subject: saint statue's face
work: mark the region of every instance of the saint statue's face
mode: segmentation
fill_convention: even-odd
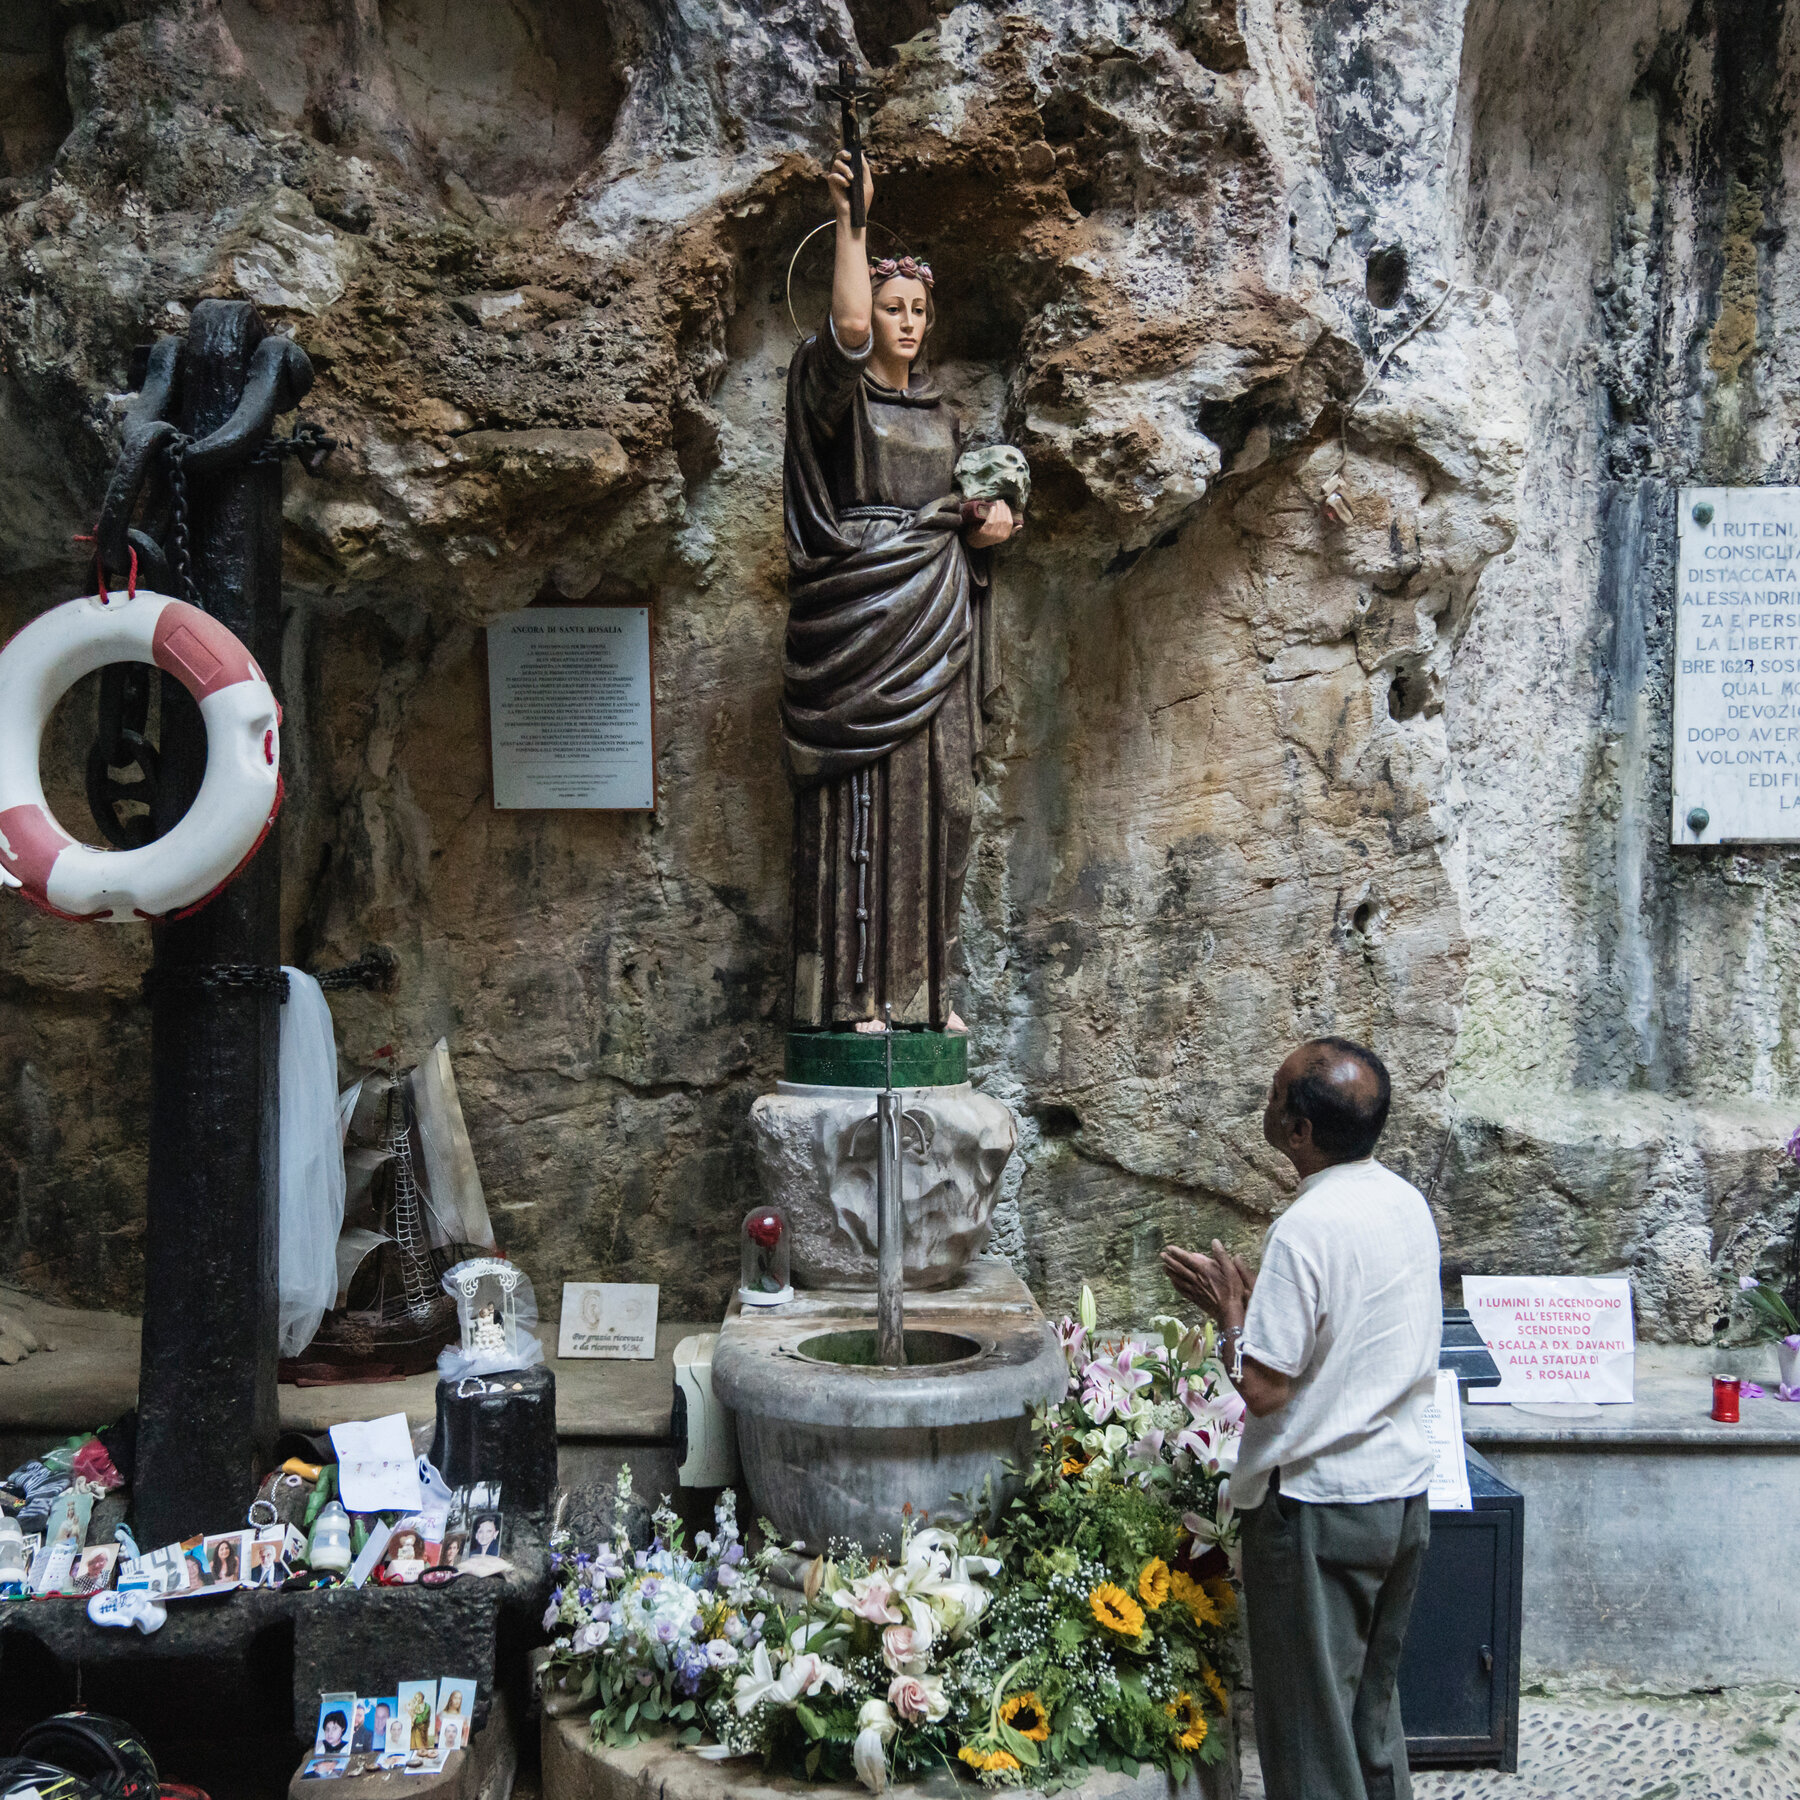
[[[873,324],[876,353],[884,363],[910,363],[918,356],[926,332],[928,316],[927,290],[921,281],[896,277],[883,283],[873,296]]]

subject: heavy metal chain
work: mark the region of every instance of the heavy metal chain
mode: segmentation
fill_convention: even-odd
[[[177,433],[167,441],[166,452],[173,510],[170,537],[173,571],[176,579],[177,597],[192,604],[194,600],[185,463],[189,440]]]
[[[184,965],[146,971],[141,983],[144,997],[150,1000],[156,991],[179,987],[195,987],[205,992],[238,989],[275,993],[284,1003],[288,996],[288,976],[283,968],[251,964],[216,964],[212,965]]]

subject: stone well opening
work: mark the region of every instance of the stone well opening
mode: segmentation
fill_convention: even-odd
[[[926,1330],[907,1330],[903,1336],[907,1370],[925,1367],[952,1367],[976,1360],[991,1348],[975,1338],[958,1333]],[[876,1331],[870,1330],[849,1330],[820,1334],[798,1344],[798,1354],[810,1360],[839,1366],[882,1370]]]

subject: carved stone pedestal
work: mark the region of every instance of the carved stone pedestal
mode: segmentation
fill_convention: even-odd
[[[815,1086],[784,1081],[752,1105],[751,1126],[760,1181],[768,1201],[784,1210],[792,1237],[792,1274],[797,1285],[872,1290],[877,1282],[876,1159],[878,1140],[874,1089],[864,1086]],[[904,1089],[902,1143],[906,1286],[909,1290],[941,1287],[984,1248],[1003,1170],[1017,1142],[1017,1127],[1009,1107],[965,1083]]]

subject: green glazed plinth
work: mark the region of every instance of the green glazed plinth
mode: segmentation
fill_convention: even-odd
[[[786,1081],[811,1085],[882,1088],[887,1080],[887,1035],[834,1029],[788,1033],[784,1073]],[[948,1086],[968,1081],[967,1036],[924,1030],[899,1029],[892,1036],[892,1083],[897,1087]]]

